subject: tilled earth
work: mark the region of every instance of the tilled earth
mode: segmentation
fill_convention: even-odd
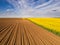
[[[0,19],[0,45],[60,45],[60,37],[53,34],[54,33],[49,32],[45,29],[39,26],[38,26],[35,24],[26,19]]]

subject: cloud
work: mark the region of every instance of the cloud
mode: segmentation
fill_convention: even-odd
[[[4,16],[2,15],[0,17],[60,17],[60,0],[49,0],[49,1],[45,2],[46,0],[39,0],[35,2],[34,0],[31,0],[31,3],[29,2],[30,0],[6,0],[15,7],[15,10],[12,10],[12,9],[8,9],[6,11],[8,12],[4,13]],[[34,6],[34,4],[38,4]],[[32,5],[30,6],[30,5]],[[40,2],[40,3],[39,2]],[[33,6],[34,6],[34,7]]]

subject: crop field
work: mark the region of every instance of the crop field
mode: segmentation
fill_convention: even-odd
[[[60,36],[58,36],[54,34],[39,26],[35,24],[27,19],[20,18],[18,19],[12,19],[6,18],[8,19],[0,19],[0,45],[60,45]],[[36,20],[36,19],[34,20],[35,22]],[[37,20],[38,20],[39,19],[37,19]]]
[[[60,35],[60,18],[30,18],[28,19],[35,23],[43,27],[56,34]]]

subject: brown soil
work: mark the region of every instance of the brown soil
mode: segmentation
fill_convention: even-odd
[[[45,29],[41,27],[40,27],[33,23],[25,19],[0,19],[0,45],[60,45],[60,37],[57,36],[50,32],[49,32]]]

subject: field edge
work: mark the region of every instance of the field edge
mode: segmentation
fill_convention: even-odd
[[[44,25],[40,25],[34,22],[29,19],[26,18],[26,19],[35,24],[45,29],[50,32],[51,32],[56,35],[59,36],[60,36],[60,32],[54,31],[56,30],[50,29],[49,28],[42,26]]]

